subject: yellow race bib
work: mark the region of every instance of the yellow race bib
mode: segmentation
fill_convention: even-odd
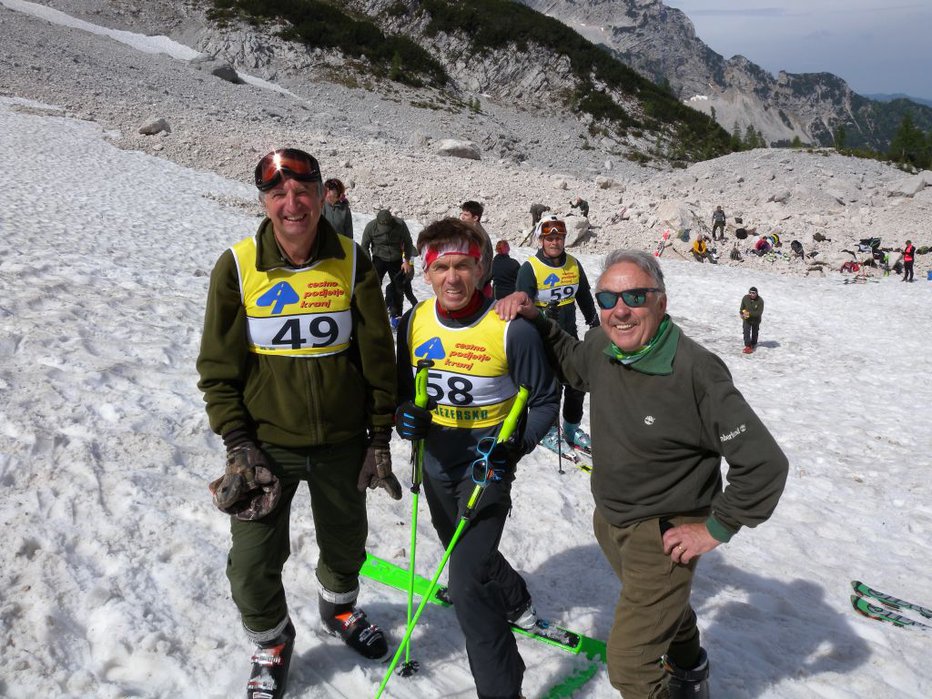
[[[517,393],[517,387],[508,374],[505,340],[509,323],[500,319],[492,307],[470,327],[450,328],[443,325],[437,317],[434,300],[419,303],[411,315],[409,331],[410,360],[414,371],[420,359],[430,359],[435,363],[428,373],[428,394],[436,404],[433,421],[441,426],[470,429],[499,425],[508,413]]]
[[[535,305],[541,308],[547,307],[551,302],[556,301],[558,306],[564,306],[573,303],[580,284],[580,268],[575,258],[567,253],[565,264],[560,267],[551,267],[543,263],[536,255],[531,257],[529,261],[534,272],[536,282],[537,294],[535,301]]]
[[[310,358],[335,354],[346,350],[350,344],[352,333],[351,303],[355,276],[355,246],[352,240],[338,236],[345,253],[343,259],[324,259],[307,268],[298,269],[284,268],[262,271],[256,269],[256,242],[254,237],[246,238],[232,247],[238,270],[242,300],[247,316],[249,350],[253,353]]]

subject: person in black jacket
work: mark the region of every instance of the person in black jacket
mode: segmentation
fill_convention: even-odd
[[[510,246],[507,240],[502,239],[497,242],[495,248],[496,253],[492,261],[491,274],[494,298],[498,300],[514,292],[518,272],[521,264],[509,256]]]
[[[560,387],[546,358],[540,336],[524,318],[505,323],[495,313],[492,302],[479,289],[485,271],[481,263],[483,239],[473,225],[450,217],[430,224],[418,236],[417,247],[424,261],[424,278],[436,295],[405,314],[398,329],[397,348],[399,397],[402,402],[396,412],[396,430],[403,439],[423,441],[423,480],[433,526],[445,548],[449,545],[475,484],[474,463],[484,442],[495,439],[522,385],[530,391],[523,427],[508,440],[490,448],[487,460],[493,471],[475,511],[450,554],[449,591],[465,640],[469,662],[479,699],[519,699],[525,667],[509,624],[531,630],[538,620],[526,582],[498,549],[512,504],[511,496],[518,459],[532,450],[557,415]],[[417,365],[422,360],[432,360],[427,389],[434,406],[420,409],[414,402]]]
[[[536,255],[523,264],[519,270],[515,290],[524,292],[533,299],[536,306],[554,316],[560,327],[577,338],[576,305],[580,308],[587,326],[594,327],[600,323],[584,269],[579,261],[565,251],[566,223],[553,214],[542,216],[535,230],[540,247]],[[571,454],[573,446],[587,452],[591,449],[590,437],[580,426],[583,413],[584,393],[566,384],[564,388],[562,436],[555,424],[540,443],[555,452]],[[563,444],[557,444],[562,437]]]

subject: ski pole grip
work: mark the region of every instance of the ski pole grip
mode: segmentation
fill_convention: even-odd
[[[525,384],[520,387],[514,402],[511,407],[503,423],[496,441],[499,443],[507,441],[513,434],[518,424],[520,417],[524,410],[527,404],[529,396],[529,389]]]
[[[427,408],[428,404],[427,381],[428,383],[428,370],[435,365],[431,359],[420,359],[417,364],[417,369],[415,377],[415,406],[422,408]]]

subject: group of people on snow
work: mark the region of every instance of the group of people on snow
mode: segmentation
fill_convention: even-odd
[[[580,262],[565,251],[566,225],[542,210],[534,223],[540,250],[522,265],[506,263],[508,244],[496,246],[495,258],[472,201],[464,204],[460,217],[436,220],[421,231],[415,244],[388,211],[379,213],[359,246],[334,224],[342,193],[332,203],[315,157],[290,147],[271,152],[256,165],[255,182],[266,215],[256,231],[221,254],[211,275],[198,368],[210,425],[227,447],[224,474],[210,485],[215,505],[230,516],[231,540],[226,572],[245,633],[255,645],[247,698],[283,697],[296,634],[281,578],[289,546],[291,502],[302,481],[308,486],[319,553],[316,568],[319,612],[324,628],[370,661],[390,653],[385,632],[358,606],[359,576],[366,557],[367,490],[383,491],[398,501],[403,490],[392,469],[391,432],[417,446],[432,525],[449,554],[449,595],[465,638],[469,663],[480,699],[520,698],[525,667],[511,629],[536,627],[537,617],[529,584],[499,551],[519,460],[549,435],[592,450],[593,534],[622,584],[606,652],[609,681],[626,699],[708,697],[709,658],[703,647],[689,593],[700,556],[770,518],[784,487],[789,464],[779,446],[733,383],[723,360],[685,335],[668,314],[663,271],[656,256],[620,249],[608,254],[592,289]],[[405,271],[417,255],[432,295],[402,315],[400,296],[381,293],[381,279]],[[589,393],[591,437],[581,429],[583,394]],[[589,329],[578,340],[574,305],[578,304]],[[517,418],[518,428],[505,439],[502,424]],[[719,466],[727,459],[727,485]],[[460,531],[467,505],[472,514]],[[562,424],[556,427],[562,394]]]

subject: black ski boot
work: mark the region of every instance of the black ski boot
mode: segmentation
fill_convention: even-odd
[[[247,683],[246,699],[281,699],[285,694],[291,657],[294,649],[295,629],[290,619],[282,633],[270,641],[258,644],[251,658],[252,666],[250,678]]]
[[[668,656],[664,656],[662,663],[664,669],[669,675],[669,699],[709,699],[709,688],[708,684],[709,670],[709,663],[705,649],[700,649],[700,654],[696,665],[693,669],[685,670],[678,667]]]
[[[384,658],[388,653],[388,645],[382,630],[376,625],[369,622],[364,611],[355,607],[353,603],[331,603],[319,597],[319,608],[322,621],[327,632],[342,639],[347,645],[368,659],[378,660]]]

